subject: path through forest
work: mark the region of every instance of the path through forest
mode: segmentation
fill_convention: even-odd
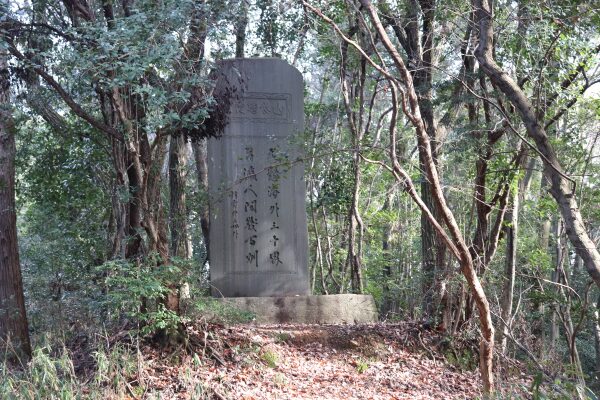
[[[476,367],[476,347],[467,352],[469,345],[464,343],[458,348],[453,348],[437,333],[426,330],[414,323],[352,326],[340,325],[318,326],[314,325],[222,326],[212,326],[209,334],[197,332],[191,336],[191,345],[201,355],[203,351],[206,357],[191,357],[187,362],[165,365],[164,356],[155,353],[148,365],[145,381],[149,391],[162,394],[160,398],[255,399],[472,399],[480,397],[480,383]],[[526,389],[530,386],[530,379],[524,375],[509,378],[510,386],[499,389],[512,398],[527,397]],[[516,361],[512,372],[523,370]]]

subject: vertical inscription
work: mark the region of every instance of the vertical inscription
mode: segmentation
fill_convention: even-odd
[[[258,181],[254,163],[254,149],[251,145],[244,148],[244,153],[242,171],[242,180],[244,205],[243,209],[245,222],[244,231],[244,242],[246,249],[246,262],[252,266],[258,268],[259,264],[259,252],[257,247],[258,231],[257,229],[258,225],[257,200],[258,199],[257,186]]]
[[[276,267],[283,263],[279,246],[280,238],[280,200],[279,196],[280,192],[281,172],[281,164],[283,160],[287,160],[287,156],[283,155],[278,146],[269,148],[268,159],[271,165],[267,170],[267,176],[268,184],[267,193],[270,200],[269,211],[269,215],[271,219],[271,224],[269,233],[270,237],[269,242],[272,246],[269,255],[269,260],[272,265]]]
[[[238,182],[230,193],[231,221],[231,235],[235,244],[243,247],[242,258],[243,262],[248,268],[266,270],[280,270],[294,261],[289,259],[285,245],[290,235],[286,232],[289,221],[280,219],[292,205],[285,202],[290,199],[281,192],[286,184],[287,175],[290,171],[288,153],[279,145],[268,140],[261,145],[243,143],[239,146],[236,168],[240,173]]]
[[[231,210],[231,218],[232,222],[231,229],[233,239],[236,240],[239,235],[239,224],[238,219],[239,215],[238,208],[238,190],[234,190],[228,195],[230,196]]]

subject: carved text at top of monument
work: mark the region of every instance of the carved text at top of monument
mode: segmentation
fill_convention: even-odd
[[[290,105],[291,95],[283,93],[262,93],[251,92],[242,94],[244,95],[232,101],[230,117],[234,120],[253,120],[257,121],[266,120],[284,122],[290,122]]]

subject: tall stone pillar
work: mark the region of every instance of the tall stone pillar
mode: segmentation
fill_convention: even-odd
[[[303,131],[303,79],[299,71],[280,59],[263,58],[226,60],[219,63],[214,99],[218,102],[213,120],[213,128],[222,131],[222,137],[208,140],[210,225],[210,271],[213,297],[303,296],[309,294],[307,225],[301,144]]]

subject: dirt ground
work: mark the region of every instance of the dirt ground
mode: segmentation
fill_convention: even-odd
[[[229,327],[217,326],[210,331],[192,333],[191,341],[195,352],[169,365],[162,361],[160,356],[150,359],[144,380],[148,389],[143,398],[182,399],[344,399],[475,399],[481,397],[479,376],[475,368],[477,354],[462,349],[450,348],[438,334],[424,330],[415,323],[389,324],[380,323],[368,325],[273,325],[263,326],[241,325]],[[515,376],[503,377],[499,389],[503,398],[527,398],[530,379],[517,371]],[[512,372],[521,370],[516,363]]]

